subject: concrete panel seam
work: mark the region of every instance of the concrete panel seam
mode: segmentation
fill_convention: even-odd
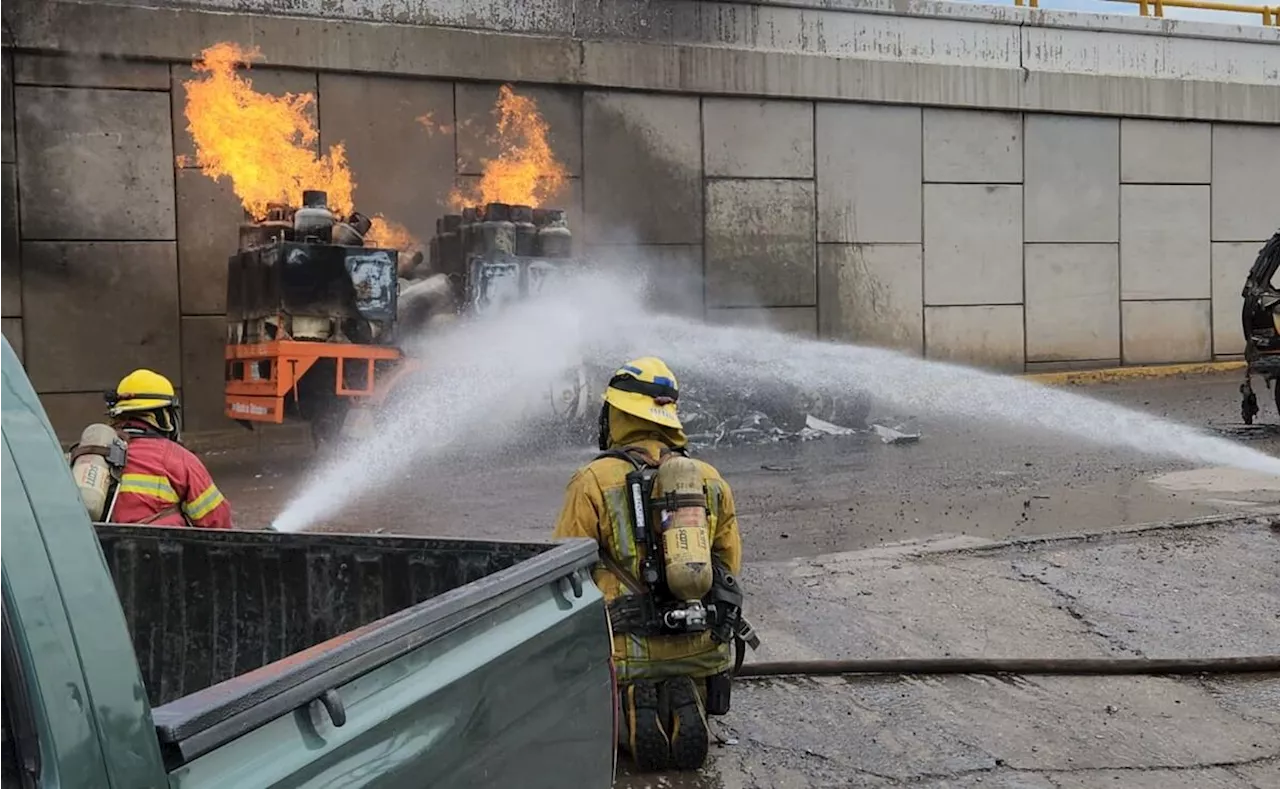
[[[173,244],[178,240],[175,233],[174,237],[148,238],[79,238],[28,236],[21,236],[21,243],[59,243],[88,245],[100,243],[105,244]]]
[[[1030,356],[1028,321],[1029,305],[1027,294],[1027,247],[1025,230],[1026,226],[1026,188],[1024,184],[1022,192],[1022,198],[1019,202],[1020,214],[1019,218],[1023,232],[1020,246],[1022,278],[1022,297],[1021,301],[1024,306],[1022,311],[1023,333],[1023,367],[1025,372]],[[1023,130],[1020,141],[1020,145],[1023,162],[1022,171],[1022,179],[1025,183],[1025,112],[1019,120]],[[1022,50],[1020,46],[1019,53],[1021,64]]]
[[[1118,325],[1118,334],[1120,362],[1122,366],[1126,364],[1126,350],[1123,300],[1124,288],[1124,267],[1121,258],[1123,251],[1121,246],[1117,251],[1117,301],[1116,308],[1119,314]],[[1117,132],[1117,180],[1123,182],[1123,122],[1118,122],[1119,128]],[[1120,197],[1121,186],[1117,187],[1117,242],[1122,244],[1124,223],[1123,210],[1123,201]]]
[[[817,129],[818,125],[817,112],[817,102],[809,102],[811,126],[811,152],[813,203],[813,239],[815,322],[815,337],[821,340],[823,323],[822,296],[822,282],[820,241],[820,220],[817,173],[818,165]]]
[[[36,87],[75,90],[105,90],[138,93],[169,93],[169,88],[128,86],[106,86],[78,84],[73,82],[62,82],[52,81],[48,82],[32,81],[23,81],[15,79],[14,87]]]
[[[750,175],[740,176],[714,175],[704,175],[704,181],[709,182],[732,181],[772,181],[813,182],[817,179],[813,177],[787,176],[760,176]]]
[[[1210,311],[1209,334],[1209,344],[1211,355],[1217,347],[1217,341],[1213,316],[1214,292],[1213,256],[1214,232],[1213,210],[1214,192],[1213,184],[1214,146],[1212,140],[1213,129],[1212,124],[1209,128],[1210,139],[1209,148],[1209,184],[1208,203],[1209,221],[1208,231],[1210,252],[1209,269],[1209,295]]]
[[[921,184],[919,198],[919,213],[920,221],[919,236],[921,248],[920,263],[921,291],[921,312],[920,316],[921,330],[921,356],[927,358],[929,345],[927,333],[927,319],[928,267],[926,261],[926,199],[924,183],[925,159],[925,114],[922,106],[920,113],[920,146],[919,155],[921,179]],[[816,178],[817,150],[815,145],[815,176]],[[1019,57],[1021,57],[1021,46],[1019,45]]]
[[[706,97],[700,95],[698,99],[698,122],[699,158],[702,165],[701,179],[702,214],[703,224],[700,243],[702,275],[701,279],[702,293],[702,312],[704,319],[709,317],[708,282],[708,246],[709,242],[708,223],[710,215],[710,191],[706,183],[706,140],[705,105]],[[815,166],[814,201],[816,214],[816,157]],[[583,115],[585,127],[585,108]],[[585,149],[584,151],[584,168],[585,166]]]
[[[716,306],[711,308],[718,312],[743,311],[776,310],[811,309],[818,307],[816,300],[814,303],[805,303],[781,305],[769,305],[761,306],[757,305],[735,304],[720,306]]]

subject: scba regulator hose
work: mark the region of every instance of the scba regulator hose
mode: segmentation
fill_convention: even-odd
[[[1170,675],[1280,673],[1280,655],[1238,657],[1182,658],[938,658],[815,660],[745,663],[736,673],[737,678],[752,679],[792,676],[889,675],[1004,675],[1008,674],[1073,676],[1122,675]]]

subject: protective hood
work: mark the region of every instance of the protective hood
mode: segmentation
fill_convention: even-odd
[[[685,448],[689,442],[682,429],[657,424],[622,411],[612,405],[608,405],[609,445],[611,449],[626,446],[640,445],[652,450],[655,443],[672,448]],[[655,457],[657,452],[651,452]]]

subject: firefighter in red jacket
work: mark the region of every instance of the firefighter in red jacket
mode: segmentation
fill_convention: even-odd
[[[107,394],[108,410],[113,426],[128,442],[126,458],[110,519],[114,523],[215,528],[231,528],[231,509],[202,462],[180,443],[180,407],[172,382],[152,370],[138,369],[122,379],[115,392]]]

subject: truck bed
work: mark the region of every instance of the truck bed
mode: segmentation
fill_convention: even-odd
[[[96,531],[124,610],[163,750],[172,769],[256,727],[318,699],[328,691],[479,618],[493,615],[538,588],[555,584],[562,594],[581,593],[596,551],[592,543],[545,544],[368,535],[299,534],[99,525]]]
[[[251,671],[518,564],[554,548],[551,544],[508,543],[369,535],[296,534],[105,525],[96,529],[123,607],[153,708]]]

